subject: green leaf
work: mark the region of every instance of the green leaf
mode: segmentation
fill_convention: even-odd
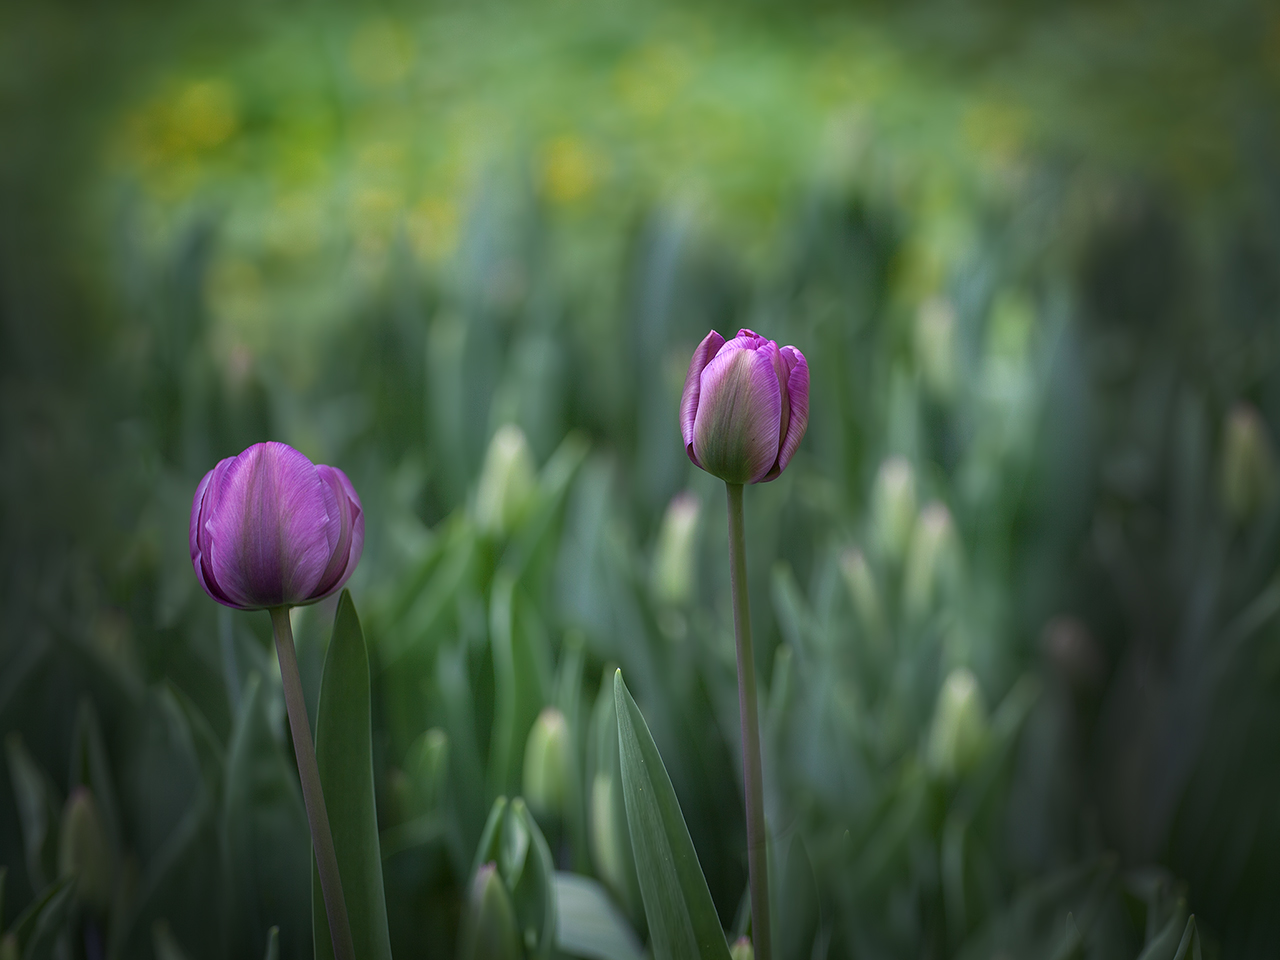
[[[623,788],[629,829],[655,960],[728,960],[729,954],[723,931],[673,788],[644,719],[626,687],[619,669],[615,674],[614,691],[617,712]]]
[[[558,871],[555,875],[555,888],[558,924],[557,933],[557,946],[560,951],[587,960],[643,960],[644,954],[638,937],[599,883],[589,877]]]
[[[47,775],[31,757],[17,733],[10,733],[5,739],[5,750],[21,826],[29,883],[32,889],[43,889],[56,874],[56,830],[54,826],[59,821],[61,805],[55,796],[55,789]]]
[[[62,921],[74,895],[74,882],[70,877],[60,879],[47,887],[26,909],[15,921],[5,937],[12,938],[19,955],[26,957],[29,951],[42,942],[42,932],[52,928],[55,932],[62,928]],[[48,947],[39,947],[44,950],[51,949],[51,942]]]
[[[243,691],[227,755],[222,827],[227,856],[227,901],[230,908],[228,931],[232,955],[248,956],[262,944],[264,936],[273,925],[284,925],[295,956],[302,956],[306,938],[305,924],[309,922],[309,867],[311,844],[305,810],[292,763],[272,734],[266,708],[267,692],[257,672],[251,674]]]
[[[813,941],[818,932],[819,914],[819,895],[810,859],[802,839],[796,834],[789,846],[781,883],[775,885],[777,909],[776,914],[775,941],[778,946],[777,956],[784,960],[807,960],[813,952]]]
[[[339,601],[332,636],[325,662],[317,714],[315,742],[319,772],[331,828],[356,954],[362,960],[390,960],[391,955],[375,800],[372,752],[372,724],[369,662],[364,637],[349,591],[344,590]],[[312,876],[312,926],[317,960],[333,957],[326,912],[313,859]]]
[[[152,927],[152,938],[155,955],[158,960],[189,960],[188,956],[174,936],[167,921],[160,920],[155,922]]]
[[[279,926],[272,926],[268,932],[264,960],[279,960]]]
[[[491,605],[491,641],[494,669],[494,718],[490,759],[490,786],[493,794],[513,794],[519,791],[522,771],[522,750],[535,719],[546,702],[545,692],[549,686],[549,654],[532,606],[521,597],[513,580],[501,574],[494,581]],[[516,617],[517,606],[521,615]]]

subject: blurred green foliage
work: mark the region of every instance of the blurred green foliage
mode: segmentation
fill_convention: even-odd
[[[613,666],[619,665],[671,782],[722,930],[743,933],[746,874],[723,493],[681,451],[676,413],[687,357],[706,330],[748,326],[803,349],[812,367],[811,429],[786,474],[747,493],[748,549],[765,727],[765,767],[780,956],[1270,956],[1280,938],[1280,824],[1272,814],[1280,733],[1275,430],[1280,423],[1280,229],[1275,138],[1280,20],[1264,3],[917,3],[889,6],[572,3],[325,7],[12,4],[0,11],[0,601],[0,857],[5,867],[0,956],[306,957],[312,952],[306,830],[266,617],[221,610],[197,589],[183,540],[195,483],[218,459],[271,436],[346,470],[364,499],[369,535],[352,590],[362,615],[372,682],[372,761],[391,947],[397,957],[499,954],[633,958],[653,938],[628,825]],[[315,724],[334,603],[296,612],[299,657]]]

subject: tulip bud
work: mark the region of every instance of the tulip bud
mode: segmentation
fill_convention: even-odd
[[[495,432],[488,449],[478,485],[475,504],[475,515],[478,526],[487,533],[500,536],[509,534],[522,518],[534,490],[536,472],[532,454],[523,431],[515,425],[508,424],[501,427]]]
[[[215,601],[240,609],[260,609],[313,603],[335,593],[347,582],[361,556],[365,524],[360,500],[345,473],[333,467],[313,464],[306,456],[281,442],[255,443],[236,457],[224,459],[202,479],[194,497],[189,533],[190,554],[199,583]]]
[[[570,752],[569,732],[564,715],[557,708],[547,707],[540,713],[529,733],[524,754],[523,796],[533,810],[540,815],[559,815],[564,807]]]
[[[652,578],[654,594],[659,601],[674,606],[686,605],[693,598],[695,584],[695,556],[696,538],[700,514],[700,502],[696,495],[686,492],[678,495],[671,500],[663,519],[654,556]]]
[[[518,960],[523,956],[515,913],[510,896],[499,874],[495,862],[489,862],[479,868],[472,883],[464,918],[461,948],[459,952],[460,960]]]
[[[805,357],[793,346],[780,347],[744,328],[729,342],[712,330],[695,351],[688,370],[681,403],[681,427],[687,455],[694,464],[729,483],[742,484],[774,480],[788,465],[808,425],[809,373]]]
[[[754,960],[754,951],[750,937],[743,936],[737,939],[730,948],[730,956],[731,960]]]
[[[109,851],[102,823],[91,792],[87,787],[80,786],[74,789],[63,810],[59,839],[58,858],[59,872],[62,877],[76,876],[77,880],[76,895],[79,900],[99,916],[105,916],[111,904],[112,892],[112,874]]]
[[[904,554],[916,520],[917,506],[914,471],[906,457],[895,456],[887,459],[880,466],[872,493],[872,520],[875,536],[879,546],[886,556],[900,561]]]
[[[11,931],[4,934],[0,941],[0,960],[20,960],[21,956],[18,946],[16,935]]]
[[[862,552],[854,547],[842,552],[840,559],[840,569],[853,602],[855,610],[866,634],[873,638],[878,639],[884,635],[885,623],[879,594],[873,574]]]
[[[915,330],[915,351],[922,379],[926,388],[933,397],[940,400],[947,400],[953,395],[956,385],[956,315],[950,303],[941,299],[931,299],[922,304],[917,314]]]
[[[418,737],[408,751],[405,764],[405,774],[410,786],[415,807],[422,813],[436,808],[442,799],[448,778],[449,744],[447,735],[441,728],[431,728]]]
[[[1260,512],[1274,495],[1276,487],[1276,468],[1274,452],[1266,423],[1253,406],[1239,402],[1231,410],[1226,420],[1222,462],[1222,497],[1228,515],[1237,522],[1246,520]]]
[[[987,720],[985,706],[980,689],[972,672],[965,668],[957,668],[948,675],[939,693],[927,749],[926,764],[935,775],[942,777],[952,777],[965,771],[982,750],[987,734]]]
[[[956,547],[953,521],[947,507],[934,501],[921,509],[911,541],[904,575],[903,598],[904,610],[908,618],[923,616],[932,607],[939,582],[943,580],[953,562]]]

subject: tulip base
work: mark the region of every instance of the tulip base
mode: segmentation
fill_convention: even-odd
[[[726,483],[728,506],[728,530],[730,565],[735,626],[747,836],[749,882],[752,918],[752,939],[757,960],[770,960],[772,946],[769,901],[767,859],[767,835],[763,802],[763,782],[754,655],[752,642],[747,582],[743,498],[743,484]]]
[[[286,705],[305,805],[329,927],[335,960],[355,960],[354,942],[338,869],[336,854],[323,794],[298,666],[288,607],[275,607],[270,610]]]

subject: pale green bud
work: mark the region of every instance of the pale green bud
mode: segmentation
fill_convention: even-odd
[[[948,675],[939,693],[932,726],[929,735],[926,759],[927,766],[938,777],[952,777],[966,770],[981,752],[987,736],[988,725],[985,704],[976,679],[968,668],[956,668]]]
[[[917,505],[915,476],[912,466],[905,457],[895,456],[884,461],[879,468],[872,495],[872,519],[876,540],[885,555],[899,561],[904,554],[916,520]]]
[[[941,582],[954,571],[957,547],[953,521],[947,508],[939,502],[931,502],[921,510],[916,523],[907,557],[903,586],[903,601],[904,611],[909,619],[923,616],[933,607]]]
[[[1225,423],[1222,462],[1222,499],[1228,515],[1235,521],[1242,521],[1258,514],[1275,494],[1277,476],[1275,456],[1267,425],[1254,407],[1245,403],[1237,403],[1230,412]]]
[[[938,400],[950,399],[954,394],[956,387],[956,318],[954,310],[948,301],[941,299],[932,299],[923,303],[917,312],[915,328],[915,353],[923,383],[930,394]]]
[[[754,960],[754,951],[752,943],[749,937],[744,936],[737,939],[730,948],[730,956],[731,960]]]
[[[531,452],[524,434],[519,427],[509,424],[499,428],[494,435],[488,449],[478,485],[475,504],[475,516],[477,524],[483,531],[499,536],[509,534],[523,517],[534,491],[536,470]]]
[[[408,782],[416,811],[424,813],[438,807],[448,781],[449,743],[447,734],[441,728],[431,728],[419,736],[410,747],[405,761],[405,775]]]
[[[862,552],[854,547],[843,552],[840,558],[840,569],[860,622],[868,635],[877,639],[884,634],[885,622],[879,593],[874,576]]]
[[[18,944],[16,936],[13,932],[7,932],[0,940],[0,960],[20,960],[21,956],[18,948]]]
[[[523,775],[523,796],[531,808],[540,815],[559,815],[564,809],[571,746],[569,732],[564,715],[557,708],[549,707],[541,712],[530,730],[525,749]]]
[[[109,850],[100,816],[90,790],[83,785],[74,789],[63,810],[59,839],[58,860],[60,876],[76,876],[76,895],[80,901],[100,916],[105,915],[110,907],[112,895],[112,873]]]
[[[655,598],[660,602],[675,606],[685,605],[693,599],[695,588],[695,567],[697,536],[700,514],[700,502],[696,495],[685,491],[672,499],[664,515],[653,559],[652,581]]]
[[[616,814],[617,784],[614,778],[607,773],[601,772],[594,776],[591,789],[590,806],[590,841],[595,864],[601,877],[612,890],[622,893],[628,889],[629,879],[627,872],[630,867],[627,854],[623,846],[624,838],[621,832],[626,827]]]
[[[459,953],[460,960],[519,960],[523,956],[513,904],[495,863],[489,862],[479,868],[472,883],[463,923],[462,941]]]

